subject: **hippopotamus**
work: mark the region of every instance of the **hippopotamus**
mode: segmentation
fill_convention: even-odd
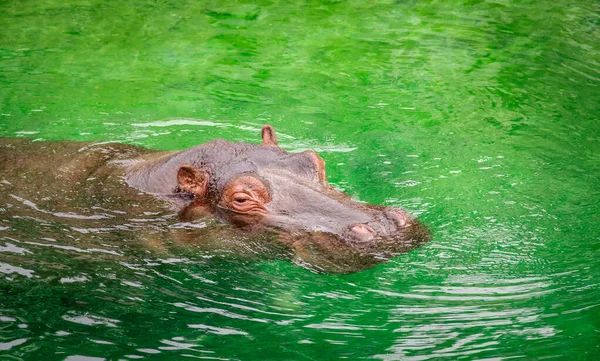
[[[117,174],[123,187],[129,187],[126,193],[114,193],[106,180],[94,190],[96,199],[98,192],[113,192],[112,198],[119,198],[122,194],[145,193],[176,208],[179,221],[192,222],[199,219],[214,218],[251,237],[267,234],[279,244],[288,249],[294,262],[316,271],[348,273],[368,268],[421,245],[429,239],[429,232],[416,218],[403,209],[359,202],[328,184],[323,159],[312,150],[296,153],[290,153],[279,147],[275,130],[272,126],[266,125],[262,127],[262,144],[256,144],[215,140],[179,152],[156,152],[132,146],[76,145],[77,151],[64,151],[61,160],[67,164],[51,167],[62,171],[58,178],[70,173],[70,184],[74,178],[101,179],[106,174]],[[87,155],[76,161],[70,153],[85,154],[96,151],[101,157]],[[11,161],[3,150],[0,164],[5,170]],[[47,172],[40,168],[36,174]]]

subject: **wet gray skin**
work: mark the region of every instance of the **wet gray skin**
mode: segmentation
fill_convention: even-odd
[[[217,140],[177,153],[139,163],[129,169],[127,181],[130,185],[143,191],[166,197],[180,196],[190,201],[179,214],[184,218],[192,214],[212,214],[224,221],[254,233],[261,232],[266,228],[280,230],[280,240],[295,250],[297,263],[310,263],[317,254],[320,259],[327,258],[341,268],[337,271],[343,272],[370,267],[399,253],[404,253],[428,240],[430,234],[418,221],[404,210],[358,202],[329,186],[325,178],[324,161],[314,152],[290,153],[278,147],[274,130],[268,125],[262,130],[263,144],[235,143]],[[251,200],[241,202],[247,203],[258,198],[259,213],[245,211],[236,206],[228,195],[236,187],[249,191]],[[186,181],[182,184],[180,175],[182,167],[186,169]],[[253,192],[257,187],[262,193],[259,197]],[[329,269],[331,265],[316,268]]]
[[[190,245],[193,250],[255,258],[287,258],[307,269],[320,272],[348,273],[363,270],[417,247],[429,239],[429,232],[405,210],[357,202],[327,184],[323,160],[312,151],[289,153],[279,148],[273,128],[265,125],[262,134],[263,144],[235,143],[217,140],[179,152],[157,152],[138,147],[118,144],[96,144],[72,142],[34,142],[22,139],[0,139],[0,203],[7,205],[5,219],[34,219],[41,224],[56,224],[59,229],[90,229],[84,234],[78,232],[73,237],[45,233],[45,237],[77,240],[77,246],[90,246],[135,238],[139,246],[160,249]],[[171,228],[168,222],[206,220],[208,216],[234,226],[228,228],[210,221],[208,227]],[[156,221],[146,222],[149,214],[159,214]],[[131,247],[124,240],[123,247]]]

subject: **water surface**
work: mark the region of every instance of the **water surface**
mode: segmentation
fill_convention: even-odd
[[[177,234],[194,234],[203,224],[180,224],[172,214],[158,210],[143,215],[128,213],[113,199],[114,208],[46,211],[53,205],[4,190],[0,207],[0,358],[10,360],[114,360],[121,359],[326,360],[349,359],[410,360],[494,360],[523,359],[596,360],[600,355],[599,227],[600,199],[599,9],[597,2],[517,1],[256,1],[22,1],[0,1],[0,136],[42,140],[111,141],[169,150],[182,149],[216,138],[256,142],[261,124],[270,123],[279,131],[280,145],[291,152],[314,148],[326,160],[329,183],[361,200],[409,209],[431,228],[433,239],[428,245],[366,271],[348,275],[314,274],[286,260],[199,251]]]

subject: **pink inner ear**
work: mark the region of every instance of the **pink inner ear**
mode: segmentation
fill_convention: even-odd
[[[262,144],[265,146],[278,146],[278,143],[276,135],[274,128],[270,125],[264,125],[261,131],[262,139]]]
[[[185,165],[180,167],[177,174],[177,179],[179,187],[182,191],[190,192],[197,196],[203,197],[206,193],[208,180],[207,178],[208,176],[205,170],[199,170],[192,167],[192,166]]]
[[[310,155],[313,163],[316,165],[319,179],[320,182],[326,182],[325,163],[313,150],[309,150],[305,152],[308,152]]]

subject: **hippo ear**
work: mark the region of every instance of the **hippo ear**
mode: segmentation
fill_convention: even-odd
[[[267,146],[273,146],[278,147],[278,143],[276,135],[274,128],[270,125],[264,125],[261,132],[262,136],[262,145]]]
[[[187,165],[182,165],[179,169],[177,175],[178,186],[180,190],[194,194],[197,197],[202,197],[206,196],[209,176],[207,170],[199,170],[191,166]]]

